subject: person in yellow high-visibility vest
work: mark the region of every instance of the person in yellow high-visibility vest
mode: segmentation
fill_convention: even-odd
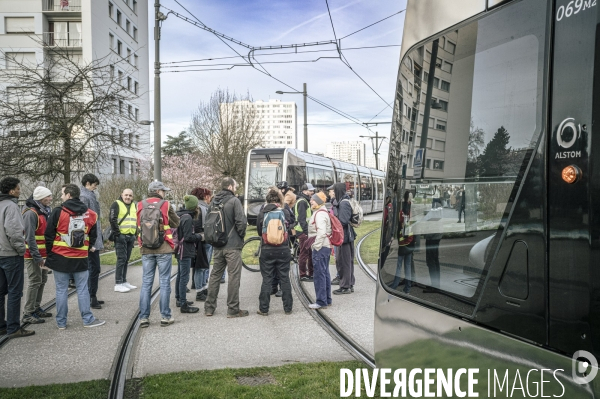
[[[124,189],[119,199],[114,202],[111,206],[109,216],[112,233],[114,238],[117,261],[115,276],[115,286],[114,291],[124,293],[136,288],[127,281],[127,267],[137,236],[137,207],[133,200],[133,191],[130,189]]]

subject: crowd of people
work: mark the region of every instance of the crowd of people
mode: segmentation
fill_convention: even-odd
[[[116,255],[114,292],[125,293],[138,289],[127,280],[128,265],[135,245],[140,248],[142,267],[142,282],[139,299],[139,319],[141,329],[149,326],[151,292],[157,269],[159,277],[161,326],[170,326],[174,321],[170,305],[172,260],[176,259],[178,271],[175,286],[176,305],[182,313],[196,313],[200,310],[188,296],[188,284],[191,278],[196,301],[204,302],[204,316],[213,316],[221,283],[228,274],[227,318],[244,317],[250,313],[240,307],[239,291],[242,266],[242,250],[247,228],[247,219],[237,194],[237,182],[229,177],[222,179],[220,192],[215,195],[207,188],[195,187],[183,199],[183,206],[176,210],[165,197],[169,189],[160,180],[150,183],[144,200],[136,203],[132,189],[126,188],[110,207],[107,228],[103,231],[100,224],[100,205],[94,192],[100,183],[97,175],[85,174],[80,185],[66,184],[61,187],[61,205],[52,209],[53,195],[47,187],[37,186],[21,211],[17,201],[21,194],[20,180],[14,177],[6,177],[0,181],[0,334],[15,338],[33,335],[35,331],[21,326],[21,301],[26,270],[28,283],[22,322],[32,325],[43,323],[53,315],[40,307],[49,273],[54,275],[56,290],[56,323],[60,330],[67,328],[69,286],[76,288],[78,304],[84,327],[100,327],[106,322],[94,316],[91,309],[102,309],[105,302],[97,297],[100,271],[100,251],[104,249],[104,240],[113,241]],[[331,285],[340,284],[333,294],[348,294],[354,292],[354,241],[356,234],[351,223],[353,212],[344,182],[328,187],[329,198],[322,192],[317,193],[310,183],[303,184],[297,196],[287,182],[280,182],[269,189],[257,220],[257,230],[261,238],[259,261],[262,278],[258,315],[269,315],[271,295],[281,296],[285,314],[292,314],[293,302],[289,275],[292,243],[299,246],[300,280],[314,282],[317,301],[309,307],[316,309],[331,306]],[[332,218],[339,219],[343,232],[343,241],[335,249],[332,243]],[[333,250],[335,255],[337,274],[332,281],[329,271],[329,260]],[[329,200],[332,206],[329,211],[325,205]]]

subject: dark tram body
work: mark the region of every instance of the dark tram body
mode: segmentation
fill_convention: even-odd
[[[518,372],[524,381],[527,371],[538,370],[527,377],[540,382],[540,369],[556,370],[556,379],[546,371],[545,394],[572,398],[597,397],[600,393],[600,377],[587,381],[597,370],[594,357],[600,359],[600,7],[596,1],[544,0],[408,0],[390,141],[375,310],[375,354],[377,367],[396,368],[422,367],[480,368],[479,380],[487,380],[487,370],[497,370],[501,380],[508,369],[510,386]],[[415,237],[409,274],[399,263],[399,218],[406,189],[411,192],[410,221],[404,232]],[[432,187],[440,191],[442,203],[432,204]],[[486,385],[480,383],[480,397],[487,397]],[[590,360],[591,367],[580,367],[582,359]]]
[[[357,200],[361,203],[364,213],[381,212],[383,208],[383,196],[385,176],[384,172],[316,155],[306,153],[296,149],[284,148],[278,149],[267,148],[263,149],[254,149],[249,152],[247,162],[244,204],[249,223],[254,225],[260,207],[264,202],[267,189],[279,181],[285,181],[298,192],[303,184],[309,182],[319,191],[325,191],[327,187],[335,183],[344,182]]]

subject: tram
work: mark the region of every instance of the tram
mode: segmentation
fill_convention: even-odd
[[[502,381],[507,373],[509,388],[522,378],[517,397],[534,397],[535,384],[544,386],[543,396],[590,398],[600,395],[600,376],[595,378],[600,351],[600,199],[600,157],[600,133],[600,8],[595,1],[545,0],[408,0],[395,95],[379,260],[374,329],[375,360],[378,368],[479,368],[478,396],[488,398],[490,383],[499,397],[507,396],[488,373]],[[430,193],[433,186],[452,200],[434,204],[422,192]],[[415,239],[412,248],[398,248],[399,230]],[[404,227],[399,224],[402,208],[411,219]],[[398,263],[410,253],[410,268]],[[404,201],[406,190],[412,194]]]
[[[289,148],[257,148],[249,151],[247,158],[244,206],[249,223],[255,225],[260,206],[264,203],[266,194],[269,188],[279,181],[285,181],[298,192],[302,185],[309,182],[319,191],[326,191],[326,188],[335,183],[344,182],[353,195],[360,203],[365,214],[383,211],[383,200],[385,173],[376,169],[372,169]]]

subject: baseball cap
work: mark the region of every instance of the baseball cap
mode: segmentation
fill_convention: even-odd
[[[171,191],[171,189],[165,186],[162,182],[158,181],[154,181],[150,183],[148,187],[148,192],[157,192],[160,190],[167,191]]]
[[[301,191],[309,190],[310,191],[315,191],[315,189],[311,183],[306,183],[301,187]]]

